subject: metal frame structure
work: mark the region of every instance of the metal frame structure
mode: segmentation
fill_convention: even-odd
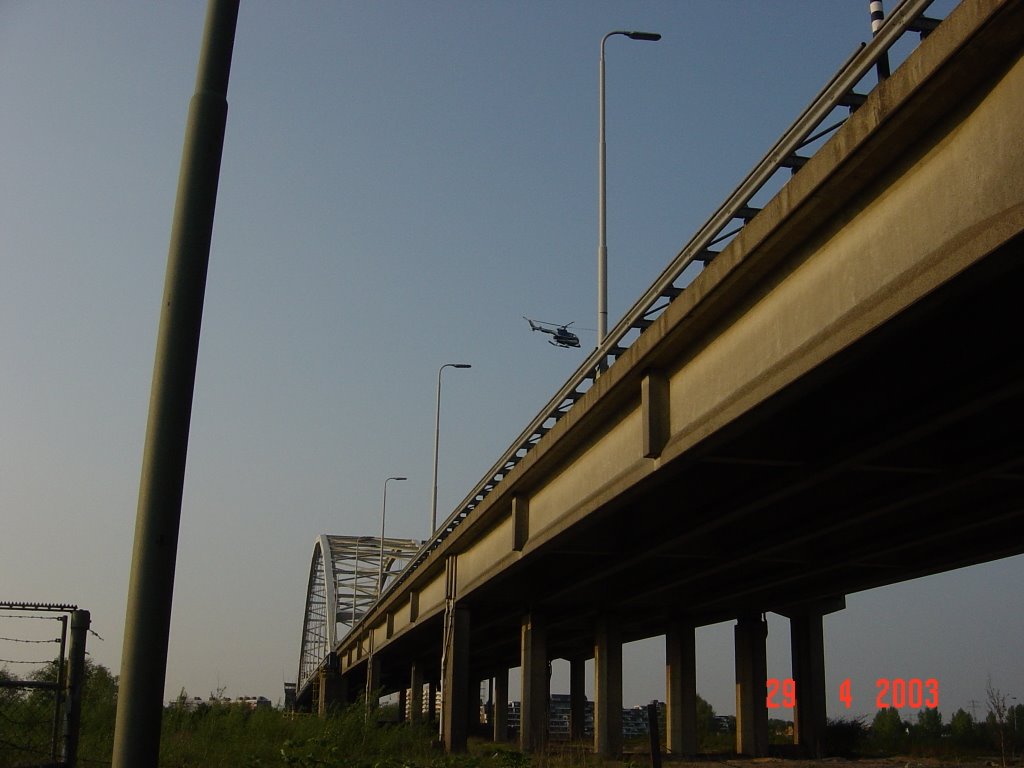
[[[321,535],[315,538],[307,586],[298,674],[298,688],[302,689],[314,675],[337,644],[362,618],[384,590],[390,577],[396,577],[420,549],[422,542],[418,540],[364,536]],[[339,623],[346,626],[345,632],[338,632]]]

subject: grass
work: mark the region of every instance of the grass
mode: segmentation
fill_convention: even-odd
[[[362,706],[332,712],[325,717],[295,716],[271,709],[250,710],[244,707],[217,705],[191,712],[168,709],[165,713],[159,765],[171,768],[251,768],[267,766],[316,766],[322,768],[410,768],[435,765],[442,755],[435,746],[432,730],[424,727],[377,725],[374,711],[367,717]]]

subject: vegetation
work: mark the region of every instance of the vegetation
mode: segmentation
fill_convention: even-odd
[[[165,711],[160,765],[211,768],[234,766],[335,766],[349,768],[373,768],[394,765],[430,765],[440,755],[434,747],[432,730],[423,728],[377,726],[375,711],[368,718],[363,707],[353,707],[332,713],[324,718],[306,715],[291,716],[275,709],[258,709],[226,704],[214,704],[189,711],[172,707]]]
[[[159,765],[169,768],[195,768],[295,766],[305,768],[529,768],[533,765],[586,766],[599,763],[581,746],[554,743],[548,755],[540,759],[521,754],[508,745],[477,742],[469,755],[448,756],[437,746],[435,729],[386,723],[398,713],[356,706],[321,717],[289,714],[269,707],[255,708],[213,696],[206,702],[190,701],[184,691],[178,701],[165,709]],[[896,709],[881,709],[868,726],[865,718],[835,720],[828,723],[826,739],[833,754],[850,757],[902,754],[956,759],[977,754],[999,755],[1004,765],[1015,759],[1024,743],[1024,705],[1009,706],[1007,698],[989,684],[988,716],[980,720],[959,708],[946,724],[937,709],[923,709],[911,720],[903,720]],[[25,745],[27,724],[36,723],[31,748],[46,750],[53,704],[47,691],[0,688],[0,763],[1,767],[38,764],[46,753],[26,754],[17,744]],[[104,667],[87,661],[83,697],[80,765],[84,767],[110,765],[118,680]],[[698,697],[698,734],[703,752],[731,752],[735,735],[735,719],[717,716],[709,703]],[[772,721],[772,744],[785,744],[789,722]],[[57,669],[53,663],[31,675],[36,680],[55,680]],[[0,680],[11,675],[0,667]]]
[[[919,711],[913,720],[903,720],[896,709],[882,709],[877,712],[869,727],[865,726],[863,719],[834,721],[829,722],[828,743],[837,755],[877,756],[899,754],[957,759],[973,755],[991,755],[995,750],[1004,766],[1018,756],[1024,744],[1024,728],[1018,731],[1016,726],[1018,721],[1024,726],[1024,705],[1010,706],[999,707],[991,705],[985,720],[976,720],[971,713],[959,708],[946,723],[937,709],[926,708]]]
[[[436,748],[432,729],[377,725],[380,711],[354,707],[324,716],[294,715],[270,708],[255,708],[214,697],[197,705],[183,696],[164,711],[159,766],[170,768],[251,768],[269,766],[308,766],[348,768],[399,768],[438,765],[445,762],[443,753]],[[37,765],[48,757],[53,713],[52,692],[0,687],[0,767]],[[103,666],[87,661],[83,692],[79,760],[82,767],[110,765],[116,709],[117,679]],[[31,680],[51,682],[57,678],[55,662],[28,676]],[[0,679],[12,679],[10,673],[0,667]]]

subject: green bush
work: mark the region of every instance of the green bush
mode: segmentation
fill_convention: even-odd
[[[860,754],[864,748],[868,733],[864,717],[849,718],[827,719],[825,734],[825,746],[830,755],[852,758]]]

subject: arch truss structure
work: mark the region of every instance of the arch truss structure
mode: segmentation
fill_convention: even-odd
[[[422,542],[417,540],[363,536],[322,535],[315,538],[307,586],[297,687],[302,689],[338,643],[358,622],[386,589],[389,579],[399,574],[421,547]]]

